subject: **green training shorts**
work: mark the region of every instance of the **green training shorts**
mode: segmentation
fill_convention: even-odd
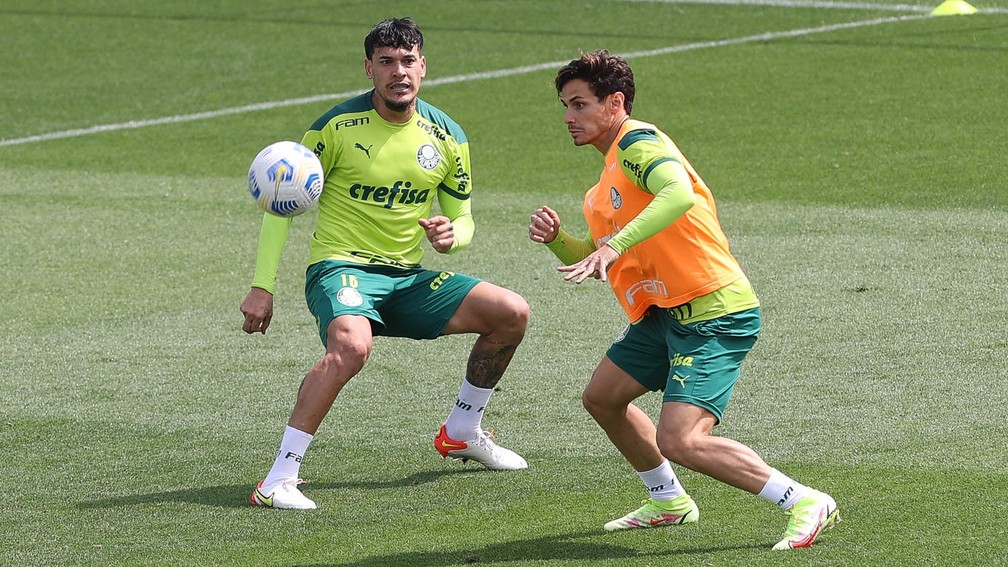
[[[719,422],[728,403],[735,383],[740,375],[741,363],[756,342],[761,324],[760,311],[758,307],[708,320],[682,324],[674,318],[675,312],[667,309],[653,308],[637,323],[628,326],[607,351],[607,356],[619,367],[648,389],[664,391],[663,402],[677,401],[699,406],[713,413]]]
[[[481,280],[467,275],[425,269],[421,267],[407,268],[326,260],[308,266],[306,275],[305,294],[307,304],[318,325],[320,340],[327,345],[327,327],[333,319],[342,315],[362,315],[371,321],[373,334],[418,339],[433,339],[439,336],[464,298]]]

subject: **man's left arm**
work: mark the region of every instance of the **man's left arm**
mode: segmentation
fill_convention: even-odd
[[[468,141],[456,146],[456,152],[452,159],[452,172],[440,185],[437,192],[439,205],[442,212],[447,218],[450,224],[451,244],[444,250],[438,249],[439,252],[450,254],[467,246],[471,243],[475,230],[475,224],[471,209],[471,182],[469,152]],[[432,239],[432,243],[437,249],[437,245]],[[430,237],[430,229],[427,236]]]
[[[690,177],[684,166],[674,157],[669,156],[655,159],[649,166],[646,174],[636,181],[638,186],[654,195],[654,199],[624,227],[608,241],[608,245],[621,254],[631,247],[656,234],[674,222],[695,204],[695,198]]]

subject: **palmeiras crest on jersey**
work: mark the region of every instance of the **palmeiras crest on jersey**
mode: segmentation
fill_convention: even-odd
[[[615,187],[610,187],[610,197],[612,205],[614,209],[620,209],[622,205],[622,197],[618,191]]]
[[[424,144],[417,150],[417,160],[419,165],[426,170],[432,170],[438,166],[441,161],[441,157],[436,148],[430,144]]]
[[[357,290],[351,287],[343,287],[337,292],[336,297],[339,302],[344,305],[350,307],[355,307],[360,306],[363,302],[363,298]]]

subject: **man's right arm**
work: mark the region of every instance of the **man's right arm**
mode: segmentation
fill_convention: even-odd
[[[575,239],[561,227],[561,222],[558,214],[548,206],[542,206],[532,215],[529,230],[529,236],[532,241],[545,244],[550,251],[566,265],[574,264],[591,254],[596,249],[590,234],[583,239]]]
[[[254,276],[251,288],[239,308],[245,317],[243,331],[250,334],[257,332],[265,334],[271,322],[273,311],[273,294],[281,253],[289,233],[291,219],[265,213],[261,229]]]
[[[252,287],[264,289],[272,294],[275,288],[276,277],[282,251],[288,237],[292,219],[278,216],[268,213],[264,213],[260,234],[256,259],[255,272],[252,283]]]
[[[596,249],[590,235],[583,239],[579,239],[575,238],[558,226],[557,237],[550,242],[545,243],[548,249],[562,262],[566,265],[573,264],[585,258]]]

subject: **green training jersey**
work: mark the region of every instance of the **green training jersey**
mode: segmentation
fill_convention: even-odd
[[[323,165],[324,185],[320,199],[317,224],[310,246],[309,265],[327,259],[405,267],[418,266],[422,258],[425,233],[417,220],[430,217],[435,197],[441,210],[453,223],[455,240],[450,253],[471,242],[474,229],[469,198],[471,190],[469,146],[462,128],[442,111],[420,99],[416,100],[416,111],[407,124],[396,124],[386,121],[375,111],[370,91],[334,107],[318,119],[305,134],[301,143],[314,151]],[[266,213],[263,220],[253,286],[273,292],[280,254],[288,234],[291,220]]]
[[[325,184],[319,202],[318,223],[312,239],[309,264],[328,259],[402,266],[418,266],[423,255],[421,244],[425,234],[417,219],[430,217],[435,196],[443,213],[453,221],[470,213],[470,164],[468,142],[461,127],[443,112],[420,99],[416,100],[416,112],[406,124],[394,124],[382,119],[373,106],[372,93],[368,92],[338,105],[317,120],[303,137],[302,144],[314,150],[323,166]]]

